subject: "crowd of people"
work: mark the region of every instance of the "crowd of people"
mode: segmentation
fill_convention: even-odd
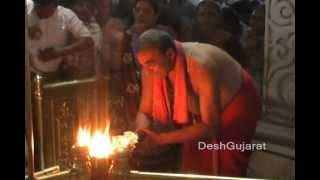
[[[152,73],[142,68],[147,64],[140,61],[144,57],[141,53],[141,35],[152,29],[156,32],[148,33],[156,38],[159,32],[165,32],[176,41],[183,42],[196,42],[214,45],[227,53],[230,58],[236,61],[238,65],[230,64],[230,69],[223,72],[225,75],[233,70],[238,71],[240,66],[255,78],[259,87],[262,85],[264,49],[264,4],[255,4],[250,17],[241,16],[241,12],[229,5],[224,4],[223,1],[211,0],[204,0],[195,5],[186,0],[66,0],[62,1],[54,0],[27,0],[28,30],[30,42],[30,60],[32,72],[43,76],[46,82],[51,82],[95,77],[96,78],[107,77],[107,97],[108,113],[112,121],[111,128],[114,134],[122,133],[124,130],[136,130],[136,118],[141,110],[141,102],[147,102],[142,95],[146,93],[142,82],[148,82],[145,75]],[[145,156],[145,152],[138,155],[132,164],[139,168],[151,170],[176,171],[179,161],[179,145],[165,147],[152,150],[153,156]],[[176,128],[173,126],[164,126],[160,123],[153,123],[151,129],[160,132],[166,132]],[[231,76],[225,81],[237,81],[235,77]],[[242,175],[244,172],[240,172],[228,175]],[[223,63],[219,62],[223,68],[228,68]],[[200,46],[205,49],[211,49],[204,45]],[[168,37],[163,34],[159,39]],[[146,42],[154,40],[146,38]],[[144,132],[148,134],[152,136],[151,132]],[[189,162],[188,166],[192,166],[192,162]],[[200,54],[208,51],[199,51]]]
[[[34,60],[34,68],[41,73],[59,72],[55,80],[59,80],[89,77],[110,68],[110,63],[114,66],[119,66],[113,58],[102,55],[105,51],[101,50],[103,43],[114,47],[112,41],[118,41],[110,36],[111,31],[118,30],[115,26],[119,26],[125,34],[129,36],[124,43],[129,43],[131,50],[135,53],[137,37],[147,29],[155,28],[167,31],[178,40],[184,42],[199,42],[212,44],[225,50],[241,64],[245,68],[251,72],[253,72],[258,61],[263,59],[252,60],[253,53],[252,48],[263,49],[264,31],[264,4],[254,4],[254,8],[247,6],[242,8],[252,9],[250,17],[237,9],[239,3],[235,3],[234,7],[231,5],[225,5],[223,1],[213,0],[208,0],[200,1],[196,6],[187,0],[163,1],[106,0],[57,0],[56,3],[58,11],[66,11],[65,16],[69,16],[68,14],[75,16],[81,23],[73,23],[75,26],[82,23],[84,31],[89,31],[94,42],[94,50],[81,50],[76,53],[71,52],[66,55],[62,55],[65,60],[44,63]],[[35,34],[40,35],[33,24],[37,22],[31,12],[34,3],[32,0],[28,0],[30,15],[29,27],[31,27],[29,31],[30,37],[32,44],[36,43]],[[60,39],[64,44],[69,45],[76,40],[78,35],[70,29],[64,29],[66,39]],[[58,46],[59,43],[52,40],[48,39],[46,41],[52,46]],[[54,24],[63,30],[63,23],[68,23],[61,20],[60,24]],[[35,0],[35,3],[46,4],[46,0]],[[115,18],[118,21],[110,27],[107,23],[114,23]],[[112,60],[106,64],[103,61],[108,58]],[[91,56],[95,56],[96,61],[87,61],[93,57]],[[31,50],[40,48],[31,46]],[[46,24],[43,19],[40,24]],[[51,32],[49,37],[55,37]],[[48,9],[41,10],[48,12]],[[65,19],[72,19],[72,16]],[[45,35],[46,31],[41,33]]]

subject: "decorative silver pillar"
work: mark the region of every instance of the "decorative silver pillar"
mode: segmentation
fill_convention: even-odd
[[[267,0],[266,2],[265,47],[265,60],[264,69],[263,92],[263,118],[258,124],[255,141],[267,143],[267,152],[257,152],[253,153],[249,168],[250,174],[254,177],[268,177],[284,179],[294,179],[295,149],[295,87],[295,0]],[[265,162],[269,162],[267,166]]]
[[[264,92],[264,112],[268,122],[290,128],[294,128],[294,122],[295,118],[294,114],[295,102],[295,5],[295,0],[268,0],[266,6],[266,23],[265,56]]]

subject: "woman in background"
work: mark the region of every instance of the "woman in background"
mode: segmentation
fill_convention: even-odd
[[[216,46],[226,51],[235,59],[247,70],[247,64],[242,46],[238,37],[238,34],[232,34],[226,30],[227,25],[221,10],[220,6],[212,0],[204,0],[199,3],[196,9],[196,17],[195,24],[191,41],[196,41],[211,44]]]
[[[128,30],[128,35],[129,33],[132,37],[131,45],[134,53],[137,51],[137,41],[139,36],[145,31],[149,29],[153,28],[166,31],[167,32],[174,36],[176,36],[176,34],[172,28],[164,25],[158,24],[159,17],[160,15],[160,11],[158,2],[155,0],[136,0],[134,4],[133,15],[134,13],[134,21],[130,28]]]

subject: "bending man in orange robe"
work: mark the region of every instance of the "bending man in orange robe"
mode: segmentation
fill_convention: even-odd
[[[148,144],[137,148],[152,147],[171,144],[183,144],[182,157],[182,171],[204,174],[232,176],[245,176],[251,151],[211,149],[199,149],[198,145],[199,141],[209,143],[250,143],[255,131],[257,121],[260,117],[260,97],[251,76],[229,55],[222,50],[212,45],[196,43],[180,43],[172,39],[169,34],[162,31],[152,29],[147,31],[140,36],[139,41],[138,59],[143,68],[142,79],[142,97],[139,112],[137,116],[137,130],[146,134],[142,144]],[[169,132],[158,133],[149,129],[151,123],[156,121],[164,125],[172,123],[178,128]]]

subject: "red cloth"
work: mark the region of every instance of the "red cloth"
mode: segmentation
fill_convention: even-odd
[[[180,43],[175,41],[177,53],[176,54],[174,72],[175,70],[174,89],[174,94],[175,94],[174,98],[173,113],[170,106],[170,102],[168,94],[167,80],[164,78],[155,77],[153,81],[154,85],[153,86],[153,111],[152,115],[154,120],[158,121],[164,124],[167,123],[171,119],[173,119],[175,123],[180,124],[185,124],[190,120],[188,115],[187,90],[187,83],[186,60]]]
[[[204,142],[214,144],[233,142],[239,144],[246,143],[250,143],[254,135],[257,121],[260,118],[261,108],[260,96],[252,78],[247,72],[243,71],[243,82],[241,88],[228,106],[224,110],[221,117],[221,125],[220,129],[221,133],[219,137],[215,140],[204,140]],[[183,150],[183,165],[182,167],[183,171],[191,171],[203,174],[209,174],[240,177],[245,176],[249,161],[250,155],[250,151],[246,151],[242,152],[238,150],[198,150],[198,142],[186,143]],[[218,167],[215,167],[215,160]]]

